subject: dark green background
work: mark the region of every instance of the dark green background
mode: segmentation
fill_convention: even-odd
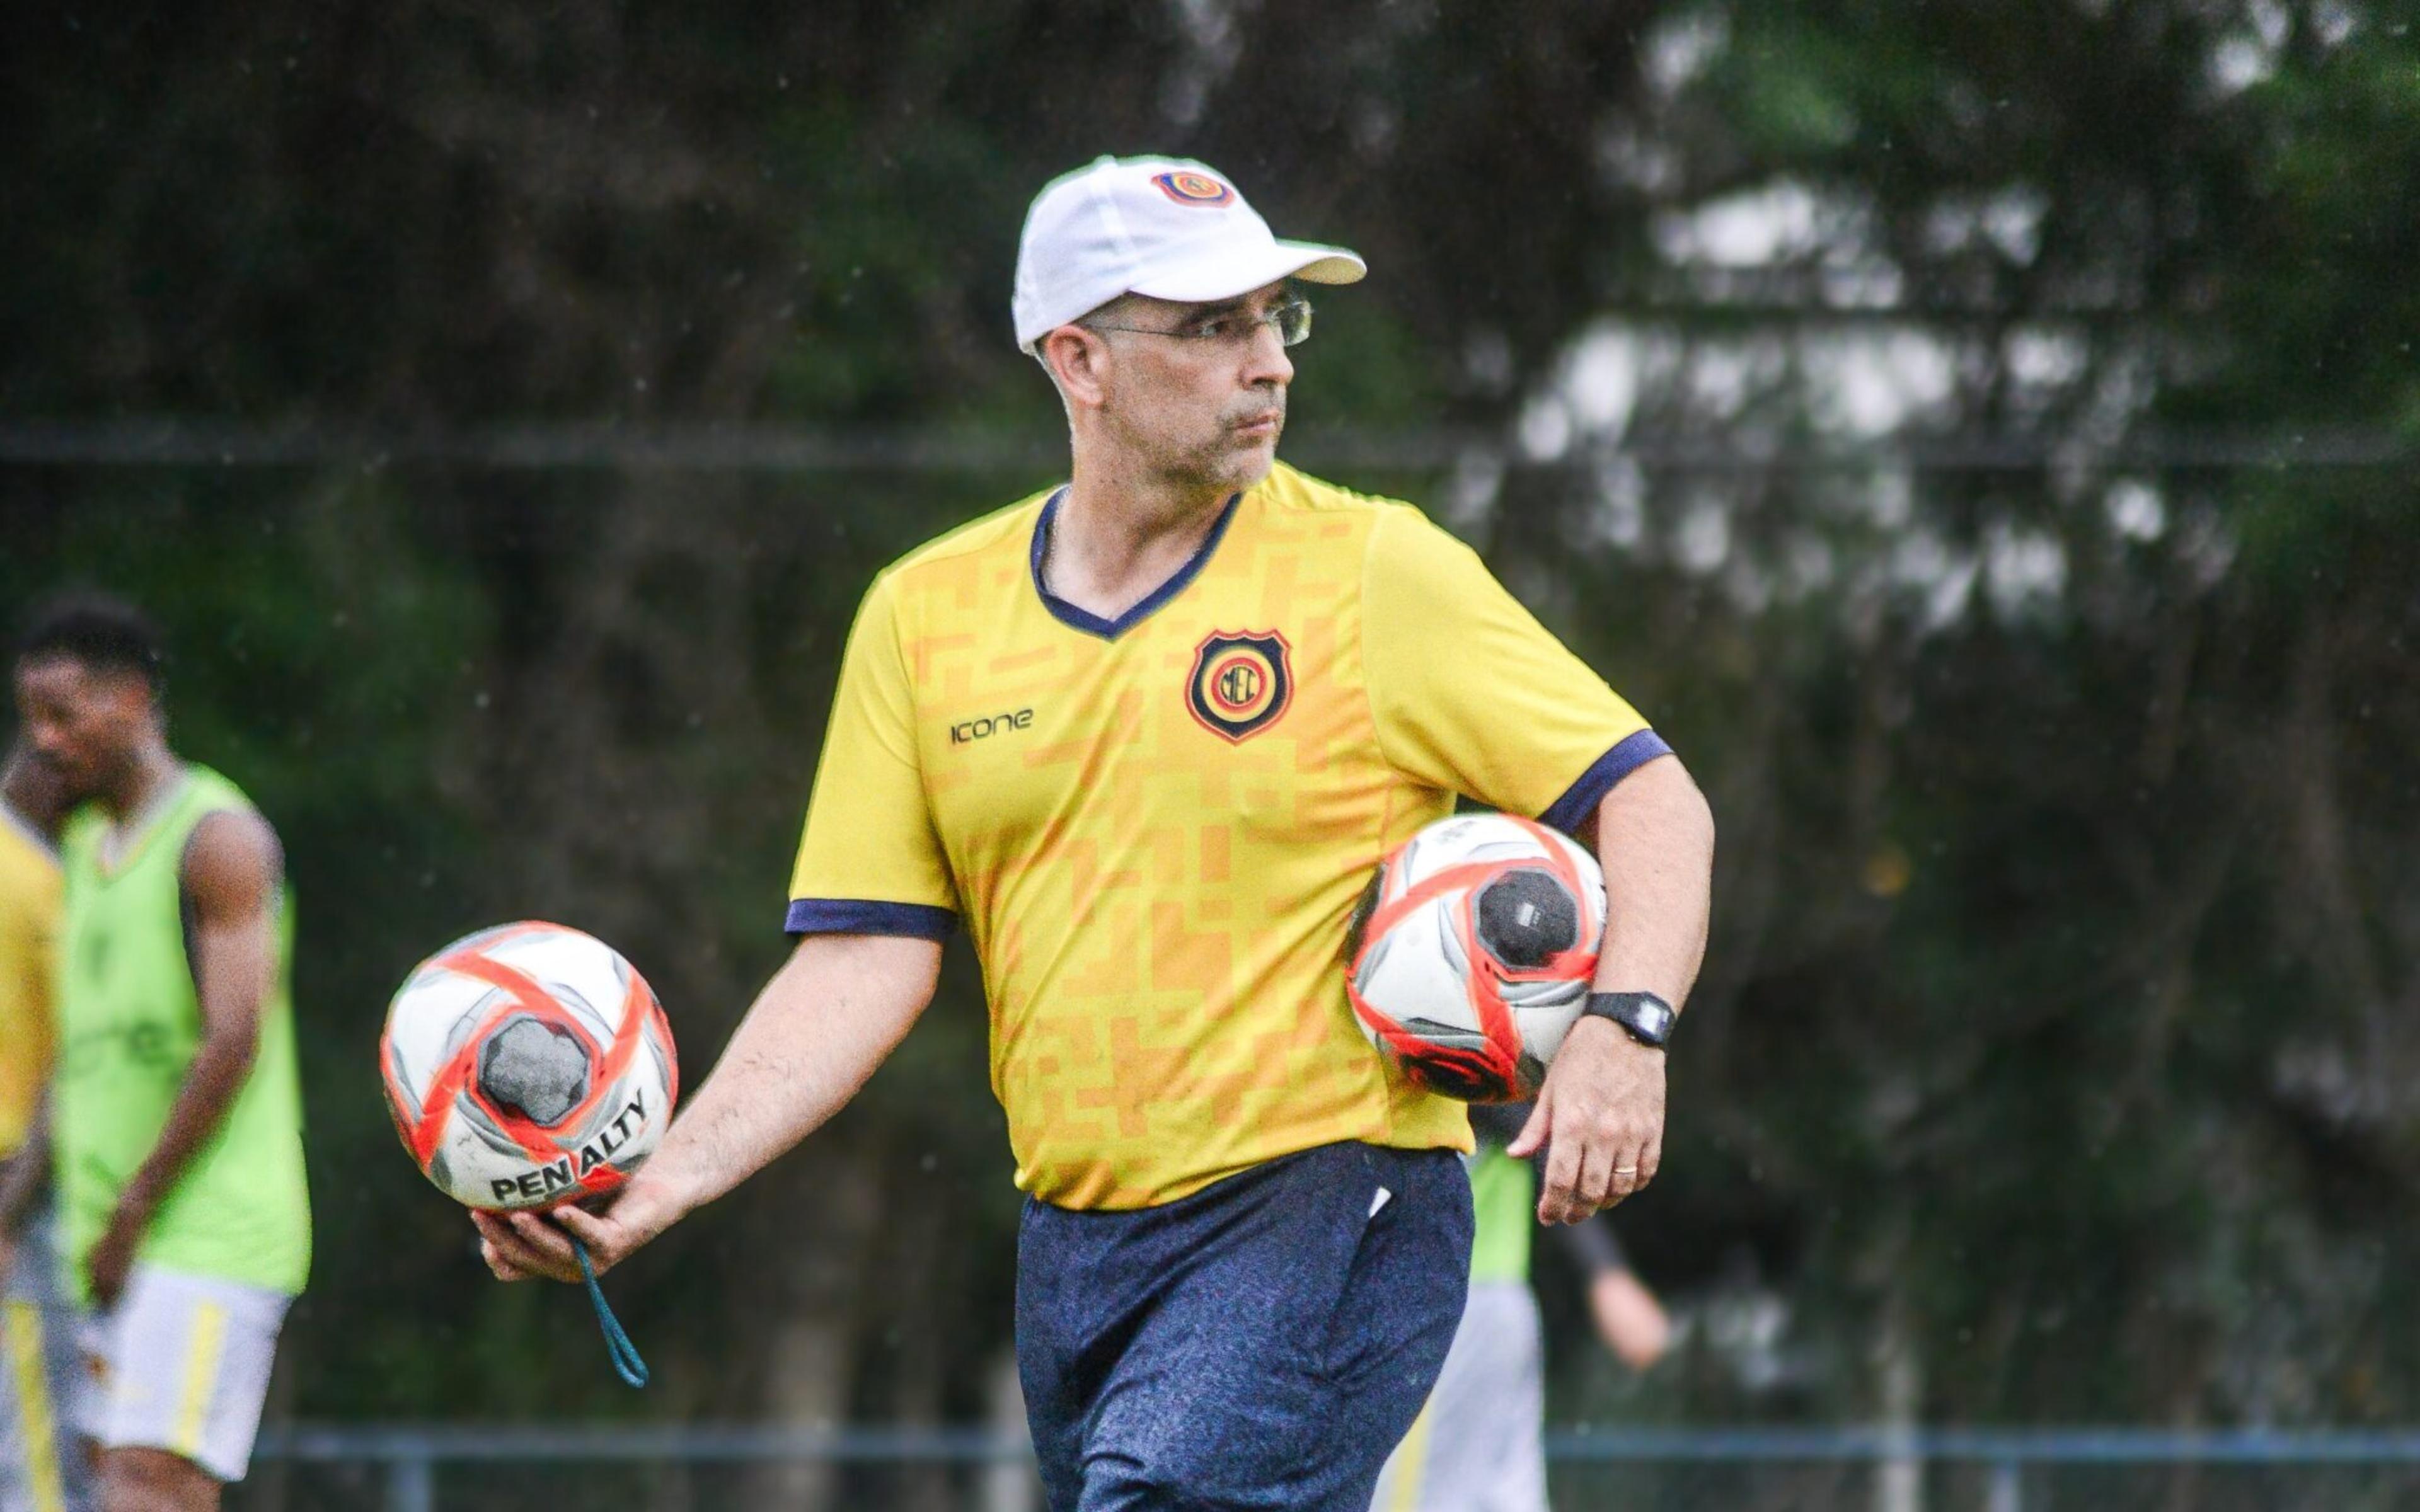
[[[462,1221],[395,1148],[371,1077],[385,995],[422,954],[504,917],[557,918],[616,941],[662,992],[695,1081],[781,952],[783,886],[847,617],[871,573],[917,540],[1053,478],[1056,404],[1007,336],[1007,286],[1021,207],[1046,178],[1104,150],[1194,153],[1233,174],[1281,230],[1364,250],[1371,282],[1320,296],[1287,454],[1340,481],[1427,503],[1655,720],[1707,786],[1723,830],[1713,955],[1676,1046],[1666,1174],[1620,1221],[1637,1261],[1690,1323],[1676,1357],[1638,1381],[1592,1350],[1550,1272],[1559,1418],[2363,1424],[2412,1417],[2420,1047],[2420,531],[2413,443],[2420,431],[2420,46],[2405,4],[2136,3],[1047,5],[378,6],[270,2],[244,7],[17,8],[0,26],[0,132],[10,188],[0,275],[0,609],[76,582],[134,594],[172,631],[174,737],[255,792],[291,851],[319,1262],[289,1333],[280,1415],[524,1420],[614,1413],[802,1421],[971,1421],[1006,1340],[1015,1202],[970,962],[860,1103],[799,1152],[643,1255],[613,1286],[659,1379],[644,1398],[613,1387],[576,1296],[489,1282]],[[1549,445],[1558,375],[1590,329],[1627,331],[1652,354],[1628,434]],[[1884,436],[1844,431],[1825,353],[1888,338],[1947,355],[1945,388]],[[1704,207],[1786,184],[1817,207],[1807,236],[1747,269],[1715,267],[1680,233]],[[719,466],[768,434],[882,451],[849,466]],[[497,426],[597,425],[551,466],[507,465]],[[1956,233],[1991,205],[2030,208],[2010,242]],[[698,442],[670,466],[614,446],[665,433]]]

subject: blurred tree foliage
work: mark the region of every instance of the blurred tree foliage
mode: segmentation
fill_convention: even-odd
[[[1280,227],[1363,248],[1369,285],[1327,295],[1296,388],[1303,428],[1446,426],[1473,440],[1450,471],[1360,463],[1340,481],[1412,495],[1444,517],[1674,737],[1724,824],[1714,955],[1675,1055],[1672,1159],[1622,1225],[1650,1278],[1691,1300],[1695,1343],[1643,1387],[1571,1350],[1563,1407],[1670,1416],[1874,1414],[1893,1361],[1929,1418],[2386,1422],[2414,1414],[2420,1175],[2420,540],[2411,442],[2420,428],[2420,39],[2386,0],[1803,0],[1089,4],[465,6],[256,5],[15,9],[0,25],[12,221],[0,261],[0,419],[207,416],[268,425],[770,422],[1050,439],[1059,415],[1006,333],[1006,287],[1022,205],[1043,180],[1103,150],[1193,152],[1235,173]],[[622,943],[672,1004],[694,1081],[780,952],[780,891],[850,609],[876,566],[942,527],[1048,476],[482,470],[369,458],[359,468],[0,468],[0,604],[79,579],[134,593],[174,627],[178,738],[253,788],[287,835],[299,888],[320,1270],[289,1335],[292,1412],[526,1419],[591,1412],[931,1421],[976,1416],[1005,1335],[1016,1194],[984,1073],[980,984],[964,960],[923,1028],[834,1129],[635,1261],[614,1287],[663,1386],[631,1402],[612,1391],[575,1297],[489,1283],[460,1222],[392,1148],[369,1077],[385,992],[451,934],[514,914],[563,918]]]

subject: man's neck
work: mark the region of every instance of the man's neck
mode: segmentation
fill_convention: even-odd
[[[106,785],[99,795],[101,806],[116,825],[123,827],[139,815],[143,814],[180,774],[183,768],[163,742],[155,739],[146,743],[115,780]]]
[[[1105,618],[1116,618],[1162,585],[1201,548],[1234,490],[1221,487],[1178,485],[1168,480],[1134,479],[1108,470],[1087,469],[1079,459],[1068,489],[1054,516],[1046,565],[1046,580],[1053,595]]]

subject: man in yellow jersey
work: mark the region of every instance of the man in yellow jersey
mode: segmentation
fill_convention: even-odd
[[[59,782],[48,767],[13,747],[0,764],[0,1512],[82,1512],[90,1505],[89,1462],[81,1439],[68,1428],[60,1414],[74,1398],[78,1376],[73,1316],[60,1289],[52,1218],[45,1100],[52,1062],[54,945],[59,922],[60,887],[54,838],[61,812]]]
[[[1595,1020],[1575,1026],[1556,1062],[1520,1154],[1551,1139],[1541,1216],[1575,1220],[1638,1189],[1655,1171],[1665,1101],[1661,1037],[1703,953],[1713,825],[1696,787],[1644,721],[1502,591],[1475,556],[1406,505],[1349,493],[1274,463],[1308,307],[1288,280],[1346,284],[1364,270],[1349,251],[1276,239],[1229,179],[1193,162],[1104,159],[1045,188],[1027,216],[1012,302],[1017,343],[1042,362],[1064,401],[1073,444],[1071,481],[933,541],[876,577],[849,640],[792,886],[787,928],[803,936],[655,1158],[607,1212],[475,1217],[498,1275],[578,1277],[566,1229],[610,1264],[785,1149],[840,1108],[907,1031],[933,994],[942,935],[963,922],[982,961],[992,1019],[992,1068],[1024,1191],[1016,1314],[1020,1371],[1046,1489],[1059,1512],[1253,1506],[1364,1512],[1379,1468],[1435,1380],[1463,1306],[1471,1225],[1466,1110],[1398,1080],[1361,1037],[1346,1002],[1341,957],[1349,911],[1380,856],[1466,795],[1599,838],[1614,908]]]
[[[101,1448],[104,1512],[195,1512],[219,1506],[222,1484],[244,1476],[283,1319],[308,1269],[309,1231],[288,982],[291,941],[278,841],[269,824],[225,777],[177,759],[164,738],[159,639],[142,615],[116,600],[86,598],[54,605],[25,632],[15,667],[16,700],[30,744],[79,804],[61,835],[65,900],[56,1006],[60,1040],[52,1123],[69,1284],[85,1307],[85,1350],[98,1376],[87,1427]]]

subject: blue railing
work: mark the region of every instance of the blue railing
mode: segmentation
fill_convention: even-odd
[[[1918,1428],[1846,1427],[1812,1428],[1713,1428],[1565,1430],[1548,1435],[1549,1458],[1562,1462],[1668,1461],[1867,1462],[1893,1458],[1971,1464],[2163,1465],[2186,1463],[2284,1465],[2420,1464],[2420,1430],[2335,1431],[2247,1429],[2214,1431],[2119,1428]]]
[[[1956,1464],[1983,1469],[1990,1512],[2021,1512],[2026,1466],[2420,1466],[2420,1430],[2331,1431],[2247,1429],[2211,1431],[2122,1428],[1916,1428],[1839,1427],[1564,1429],[1547,1435],[1548,1458],[1558,1464]],[[255,1458],[265,1462],[377,1465],[384,1486],[385,1512],[435,1512],[435,1471],[443,1465],[652,1463],[712,1466],[802,1464],[1016,1464],[1031,1458],[1026,1439],[976,1428],[858,1427],[835,1429],[738,1426],[611,1426],[505,1427],[298,1425],[264,1431]]]

